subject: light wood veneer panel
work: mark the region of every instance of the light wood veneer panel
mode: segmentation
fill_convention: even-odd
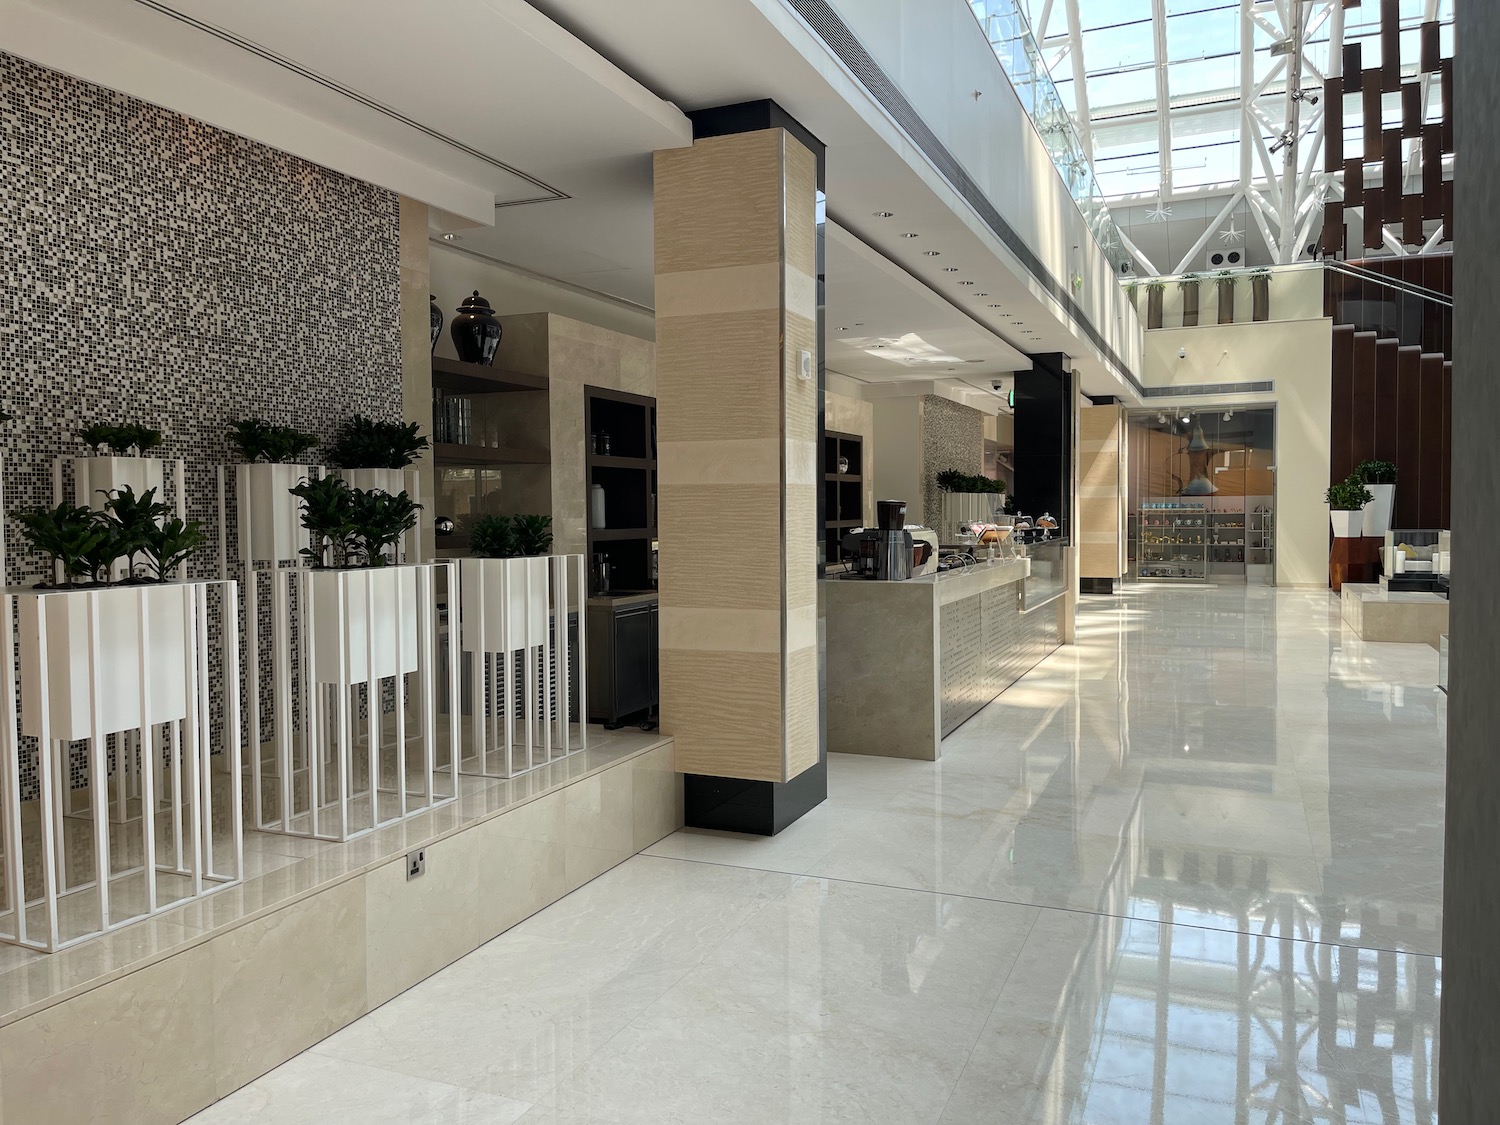
[[[784,781],[782,709],[782,657],[777,653],[679,651],[664,648],[661,652],[661,711],[663,728],[673,731],[678,771],[768,781]]]
[[[781,439],[780,404],[775,382],[781,362],[781,326],[779,309],[661,318],[657,324],[658,364],[657,377],[658,399],[669,403],[669,409],[659,409],[658,430],[659,441],[706,441],[763,437]]]
[[[819,745],[818,712],[818,654],[816,645],[788,652],[786,659],[786,775],[789,780],[817,764]]]
[[[657,217],[654,240],[656,272],[667,274],[699,269],[779,261],[781,257],[780,215],[782,207],[781,130],[771,130],[703,139],[688,148],[662,150],[655,153],[654,206]]]

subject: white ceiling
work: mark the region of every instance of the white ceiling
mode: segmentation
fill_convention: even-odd
[[[939,294],[837,224],[829,222],[826,235],[827,303],[826,363],[830,369],[865,382],[883,384],[940,378],[957,380],[988,391],[995,377],[1031,366],[1027,358]]]
[[[651,151],[691,143],[691,126],[681,110],[772,96],[828,144],[829,213],[844,229],[829,242],[830,327],[859,320],[861,335],[875,341],[918,337],[945,355],[981,360],[966,377],[979,386],[993,373],[1029,367],[1024,352],[1079,353],[1078,340],[1035,294],[972,215],[955,213],[922,158],[896,151],[851,102],[850,79],[810,60],[792,43],[786,10],[749,0],[644,0],[623,6],[559,0],[531,5],[518,0],[322,0],[314,6],[298,0],[0,0],[0,46],[430,201],[441,200],[434,227],[455,234],[464,249],[642,306],[652,306]],[[907,367],[878,358],[830,333],[830,366],[861,380],[888,382]],[[1119,393],[1113,378],[1081,362],[1087,391]],[[538,9],[585,30],[584,43]],[[486,197],[499,203],[548,197],[552,201],[473,207]]]

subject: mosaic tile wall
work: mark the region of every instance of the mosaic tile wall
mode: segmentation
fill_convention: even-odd
[[[941,502],[935,479],[937,473],[951,468],[974,475],[983,472],[984,457],[983,413],[939,396],[922,396],[923,469],[923,500],[925,516],[919,521],[936,528],[940,518]]]
[[[164,431],[163,457],[187,461],[189,513],[217,538],[216,466],[228,462],[227,422],[251,414],[327,436],[353,411],[399,421],[401,412],[397,195],[238,136],[0,52],[0,404],[16,419],[0,427],[6,509],[51,501],[52,458],[83,451],[71,432],[94,421],[140,422]],[[26,556],[12,525],[7,530],[11,581],[29,583],[42,575],[41,559]],[[200,556],[192,571],[211,575],[218,565],[216,548]]]

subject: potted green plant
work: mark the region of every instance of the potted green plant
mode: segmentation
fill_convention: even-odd
[[[1199,320],[1199,304],[1201,275],[1196,273],[1183,274],[1177,283],[1182,294],[1183,305],[1182,322],[1184,327],[1198,326]]]
[[[1269,284],[1271,279],[1271,270],[1266,267],[1258,267],[1250,272],[1253,304],[1253,322],[1269,322],[1270,314]]]
[[[1164,294],[1167,282],[1159,278],[1150,280],[1146,284],[1147,300],[1147,329],[1160,329],[1163,325]]]
[[[1235,285],[1236,279],[1234,272],[1230,270],[1222,270],[1215,273],[1218,304],[1218,324],[1234,324]]]
[[[1330,520],[1335,538],[1358,538],[1363,532],[1363,507],[1373,499],[1371,494],[1354,474],[1343,481],[1330,486],[1325,493],[1325,501],[1330,509]]]
[[[237,557],[243,562],[296,560],[308,540],[300,525],[298,509],[292,490],[298,481],[309,476],[312,467],[305,463],[308,453],[318,444],[317,436],[293,428],[250,417],[231,423],[228,434],[229,445],[241,460],[234,467],[237,526]]]
[[[185,717],[187,653],[184,630],[190,588],[204,583],[170,581],[205,542],[199,523],[170,517],[152,489],[139,496],[127,485],[109,494],[101,510],[72,504],[25,509],[16,515],[25,542],[48,558],[58,582],[40,584],[18,600],[23,733],[41,738],[44,694],[48,702],[48,739],[74,740],[141,727],[140,668],[149,667],[153,684],[147,723],[164,723]],[[136,558],[144,559],[145,574],[137,573]],[[40,638],[46,634],[45,658]]]
[[[75,505],[101,510],[103,505],[102,497],[107,497],[123,488],[130,488],[138,495],[154,489],[158,496],[164,492],[165,476],[164,463],[159,457],[147,456],[164,444],[161,431],[139,424],[95,423],[75,431],[75,436],[87,447],[88,455],[69,458],[73,472],[73,501]]]
[[[1394,463],[1383,460],[1365,460],[1356,468],[1354,476],[1371,492],[1372,500],[1364,510],[1363,535],[1383,538],[1391,528],[1396,487],[1399,469]]]
[[[405,469],[416,461],[430,445],[429,438],[419,435],[419,424],[378,421],[355,414],[342,425],[325,451],[327,463],[338,468],[342,477],[354,488],[379,489],[393,493],[405,489]]]
[[[313,567],[307,578],[308,615],[314,642],[313,674],[318,681],[349,686],[418,670],[418,625],[416,608],[421,594],[420,565],[394,565],[387,553],[416,525],[420,508],[408,494],[351,488],[342,478],[329,476],[301,481],[291,492],[300,501],[300,519],[311,541],[302,551]]]

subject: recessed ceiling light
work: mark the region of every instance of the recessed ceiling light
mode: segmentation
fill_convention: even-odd
[[[924,256],[933,257],[941,256],[940,255],[941,252],[931,250],[923,252]]]
[[[859,327],[864,326],[864,322],[854,322],[854,327]]]
[[[992,303],[988,306],[991,308],[995,308],[997,309],[1002,307],[1002,305],[998,303]]]
[[[878,211],[873,213],[875,217],[886,219],[894,217],[894,213],[887,211]]]
[[[959,272],[959,267],[943,267],[943,272]]]
[[[835,329],[841,332],[848,331],[848,326],[840,326]]]
[[[989,294],[986,292],[980,292],[975,295],[981,298],[987,297]]]
[[[461,235],[449,232],[451,233],[444,233],[441,237],[446,241],[453,242],[462,241]]]
[[[974,281],[968,280],[962,280],[957,283],[963,286],[972,286],[976,284]]]
[[[902,234],[901,237],[905,239],[914,239],[920,236],[916,233],[907,232]]]

